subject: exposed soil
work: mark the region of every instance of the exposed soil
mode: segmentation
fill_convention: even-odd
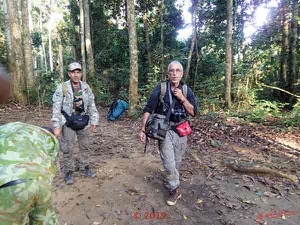
[[[108,122],[105,117],[106,109],[101,109],[100,126],[97,133],[91,133],[91,165],[97,174],[96,178],[84,178],[75,173],[75,184],[70,186],[64,185],[64,176],[62,172],[58,172],[53,184],[53,199],[61,225],[90,225],[105,224],[109,225],[138,224],[172,224],[176,225],[187,224],[215,225],[230,224],[242,225],[263,224],[287,224],[294,225],[299,224],[300,216],[300,191],[298,187],[299,183],[272,174],[238,173],[229,168],[228,164],[255,165],[264,166],[286,174],[299,176],[300,134],[296,131],[283,131],[276,128],[262,126],[255,124],[244,123],[234,118],[229,119],[215,118],[211,120],[205,117],[197,118],[192,121],[193,132],[189,139],[189,148],[182,163],[181,174],[183,196],[176,205],[171,207],[165,204],[168,193],[164,186],[163,168],[156,147],[156,143],[152,142],[144,155],[144,146],[138,139],[140,123],[125,116],[114,122]],[[17,105],[11,105],[0,108],[0,123],[19,121],[37,125],[50,125],[51,109],[29,108],[24,108]],[[75,161],[78,166],[78,154],[75,154]],[[63,167],[61,154],[59,167]],[[73,150],[78,153],[77,145]]]

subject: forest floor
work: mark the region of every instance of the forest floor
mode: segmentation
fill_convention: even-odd
[[[298,130],[290,131],[277,128],[270,123],[269,126],[247,123],[234,118],[213,118],[199,117],[192,120],[193,133],[189,136],[189,146],[181,167],[181,184],[183,195],[176,205],[171,207],[166,205],[166,200],[168,193],[164,186],[163,169],[155,143],[151,142],[145,155],[144,146],[138,139],[140,123],[125,116],[114,122],[108,122],[105,117],[107,110],[101,108],[100,125],[97,132],[91,134],[91,165],[97,174],[96,178],[82,178],[75,171],[75,183],[70,186],[64,185],[64,176],[62,172],[58,172],[53,184],[53,200],[56,207],[59,220],[62,225],[96,225],[101,224],[112,225],[135,224],[165,224],[180,225],[184,224],[217,225],[228,224],[242,225],[265,224],[278,224],[295,225],[300,223],[300,192],[298,178],[293,183],[289,178],[294,179],[300,176],[299,162],[300,146],[300,135]],[[0,107],[0,123],[19,121],[37,125],[50,126],[51,110],[31,107],[26,108],[15,105],[9,105]],[[74,146],[76,167],[78,170],[78,147]],[[60,152],[60,166],[62,170],[62,156]],[[242,172],[233,171],[238,167]]]

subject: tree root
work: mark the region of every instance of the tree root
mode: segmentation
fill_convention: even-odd
[[[253,173],[268,174],[278,177],[286,178],[295,183],[298,182],[298,177],[294,175],[288,174],[286,174],[280,171],[276,170],[263,166],[256,165],[251,163],[251,165],[249,164],[245,164],[230,162],[225,162],[225,165],[229,168],[237,172],[249,173]]]

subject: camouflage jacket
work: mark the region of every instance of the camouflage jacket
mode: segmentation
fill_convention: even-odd
[[[46,179],[51,183],[56,171],[55,160],[59,150],[58,140],[48,131],[39,127],[19,122],[13,122],[0,126],[0,186],[8,182],[19,179]]]
[[[52,119],[51,119],[53,127],[61,127],[66,122],[65,118],[61,113],[61,109],[63,109],[67,114],[71,116],[73,109],[73,104],[74,96],[71,84],[71,80],[65,82],[65,83],[67,87],[66,94],[64,97],[63,91],[62,84],[58,85],[58,86],[53,96],[53,110]],[[84,83],[86,82],[81,82],[82,96],[84,104],[84,109],[86,113],[90,116],[90,124],[94,125],[98,125],[99,115],[99,114],[96,107],[94,99],[94,96],[91,89],[88,84]]]

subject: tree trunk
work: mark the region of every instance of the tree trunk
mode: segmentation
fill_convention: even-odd
[[[53,59],[52,44],[52,30],[51,26],[48,26],[48,49],[49,59],[50,71],[52,74],[53,70]]]
[[[150,47],[150,39],[148,22],[147,11],[148,13],[147,5],[145,1],[143,1],[143,5],[144,11],[143,20],[145,36],[146,44],[146,50],[148,62],[148,65],[151,69],[152,65],[152,61]]]
[[[26,0],[21,0],[22,20],[22,33],[23,37],[22,41],[23,45],[24,59],[26,76],[27,88],[31,92],[35,86],[34,72],[33,65],[33,57],[30,31],[29,26],[29,20],[28,1]]]
[[[91,36],[90,21],[90,11],[89,0],[83,0],[84,2],[84,13],[85,31],[85,42],[87,54],[88,64],[90,78],[94,78],[95,71],[94,62],[94,58],[92,44]]]
[[[46,55],[45,44],[44,46],[43,41],[41,45],[42,49],[42,57],[45,69],[46,72],[48,72],[48,67]]]
[[[64,80],[64,72],[63,57],[63,48],[60,35],[59,32],[57,36],[58,38],[58,53],[59,69],[59,79],[62,83]]]
[[[195,44],[197,35],[196,28],[196,17],[198,9],[198,7],[200,0],[196,0],[194,1],[193,2],[193,6],[192,4],[193,9],[192,16],[192,36],[191,45],[187,62],[187,64],[185,72],[185,79],[188,83],[189,78],[189,74],[191,62],[192,56],[194,49]]]
[[[52,25],[51,27],[48,23],[48,48],[50,49],[48,49],[50,69],[50,72],[52,73],[54,72],[53,68],[54,70],[53,58],[52,41]],[[50,16],[49,21],[50,21],[52,16],[54,16],[52,12],[53,12],[53,1],[55,0],[50,0]]]
[[[73,31],[72,42],[73,40],[72,48],[74,59],[74,61],[79,61],[77,45],[76,44],[78,39],[78,35],[75,28],[75,21],[74,14],[73,10],[74,11],[72,6],[73,4],[72,5],[73,0],[70,0],[70,13],[72,25],[72,33]]]
[[[228,108],[232,107],[231,106],[231,83],[232,63],[232,25],[233,27],[232,18],[232,0],[227,0],[227,28],[226,52],[226,66],[225,85],[225,106]]]
[[[24,58],[23,54],[21,34],[21,30],[18,18],[19,13],[18,10],[18,0],[10,0],[6,2],[7,8],[8,22],[10,29],[10,36],[12,55],[12,61],[9,68],[11,73],[11,78],[12,92],[13,96],[19,103],[24,105],[27,104],[27,99],[25,89],[26,91],[25,78]]]
[[[290,33],[289,46],[289,78],[288,82],[289,84],[289,88],[291,92],[294,92],[296,81],[296,67],[297,63],[296,56],[296,51],[297,31],[297,26],[298,6],[298,2],[297,0],[293,0],[292,11],[292,18],[290,22],[290,29],[291,29]]]
[[[132,113],[136,110],[138,97],[138,56],[137,51],[138,53],[137,44],[136,26],[135,15],[135,7],[134,0],[127,0],[127,20],[129,37],[130,59],[130,68],[129,89],[129,113]]]
[[[46,73],[48,70],[47,62],[46,58],[46,54],[45,47],[42,39],[41,42],[40,49],[41,65],[42,69],[45,69]],[[40,11],[39,16],[39,31],[41,35],[43,31],[42,16]]]
[[[193,92],[196,86],[197,79],[198,77],[197,78],[198,73],[198,69],[200,62],[200,56],[198,48],[197,38],[195,42],[196,56],[196,61],[194,77],[193,84]]]
[[[165,80],[166,76],[165,78],[165,73],[164,56],[164,22],[163,18],[164,14],[164,0],[161,0],[161,10],[160,14],[161,13],[160,17],[161,21],[160,20],[161,26],[161,80]]]
[[[80,35],[81,41],[80,39],[81,45],[81,60],[82,70],[83,78],[82,76],[83,81],[86,81],[86,62],[85,47],[84,26],[84,17],[83,0],[79,0],[80,18]]]
[[[4,23],[5,27],[5,33],[6,45],[7,53],[8,67],[11,68],[13,67],[12,62],[13,62],[12,55],[12,51],[11,40],[10,36],[11,36],[10,32],[10,28],[8,22],[7,6],[6,1],[8,0],[3,0],[3,10],[4,18],[6,22]]]
[[[287,66],[288,50],[287,52],[288,46],[288,22],[286,17],[287,15],[287,4],[286,0],[282,0],[281,5],[281,13],[282,29],[281,48],[281,63],[280,68],[281,66],[280,77],[280,83],[284,85],[285,86],[286,85],[287,77]]]

